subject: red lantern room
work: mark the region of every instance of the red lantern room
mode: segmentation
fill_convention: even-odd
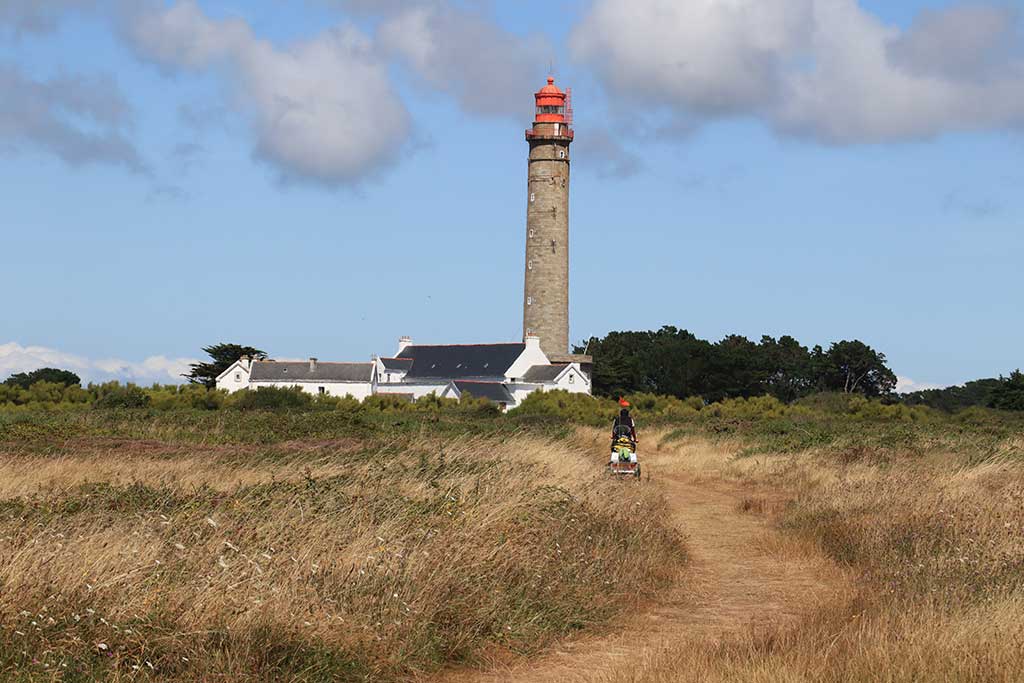
[[[535,95],[536,105],[536,114],[532,129],[526,131],[527,139],[558,137],[573,138],[573,133],[571,129],[573,118],[571,88],[564,92],[554,85],[554,77],[548,77],[546,86],[542,87]]]
[[[566,122],[566,103],[567,95],[554,85],[554,78],[549,76],[547,80],[547,85],[543,87],[535,94],[536,104],[536,122],[562,123]]]

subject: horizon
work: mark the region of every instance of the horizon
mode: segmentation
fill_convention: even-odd
[[[800,0],[730,12],[714,0],[561,2],[542,14],[541,3],[311,1],[302,3],[142,2],[63,0],[45,8],[17,0],[0,6],[0,87],[12,96],[0,105],[0,181],[7,190],[0,206],[8,280],[17,285],[0,322],[0,374],[50,367],[70,369],[87,381],[171,382],[202,356],[201,347],[223,342],[252,345],[282,359],[362,362],[391,352],[401,334],[431,344],[515,341],[521,332],[527,148],[522,132],[532,122],[533,96],[553,69],[557,86],[573,88],[576,135],[571,186],[571,343],[617,331],[679,327],[705,339],[791,335],[807,347],[856,338],[885,354],[904,392],[1005,375],[1022,365],[1017,265],[1024,248],[1024,199],[1013,189],[1024,181],[1024,29],[1018,9],[996,2]]]

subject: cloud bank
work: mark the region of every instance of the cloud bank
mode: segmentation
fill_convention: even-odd
[[[112,164],[122,166],[134,172],[145,172],[146,167],[136,149],[125,135],[132,118],[132,110],[113,79],[103,76],[62,75],[48,80],[31,79],[13,65],[0,63],[0,149],[13,154],[29,149],[38,149],[51,153],[72,166],[91,164]]]
[[[114,380],[135,382],[140,384],[161,383],[179,383],[185,380],[180,376],[189,370],[189,365],[199,361],[187,358],[170,358],[163,356],[151,356],[140,362],[135,362],[113,358],[94,360],[42,346],[23,346],[16,342],[0,344],[0,382],[15,373],[30,371],[45,367],[52,367],[73,371],[81,377],[84,383]]]
[[[45,33],[54,30],[63,14],[70,10],[90,8],[95,5],[95,0],[0,0],[0,26],[9,26],[16,34],[33,33]]]
[[[285,181],[309,181],[329,186],[353,184],[396,161],[410,133],[409,115],[388,78],[387,67],[367,37],[353,26],[339,26],[310,39],[281,48],[255,36],[249,24],[241,19],[215,20],[205,15],[195,0],[182,0],[169,7],[147,5],[127,14],[122,31],[138,54],[170,71],[214,72],[220,76],[227,101],[250,116],[255,138],[254,156],[276,168]]]
[[[548,59],[555,54],[549,42],[540,35],[520,36],[504,30],[485,14],[450,3],[428,1],[378,6],[377,11],[385,14],[385,19],[378,29],[377,38],[383,51],[402,62],[428,87],[453,97],[466,112],[490,116],[506,116],[529,120],[533,110],[529,94],[536,90],[547,68]]]
[[[632,115],[655,112],[669,128],[685,130],[714,120],[735,117],[757,117],[781,133],[833,144],[875,143],[925,138],[952,131],[1024,127],[1024,42],[1017,13],[994,5],[974,4],[921,13],[907,31],[887,25],[852,0],[596,0],[571,35],[570,48],[576,60],[596,73],[613,103],[624,103]]]

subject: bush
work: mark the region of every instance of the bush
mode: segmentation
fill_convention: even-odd
[[[149,395],[142,389],[134,385],[129,385],[125,386],[116,386],[110,389],[93,404],[95,408],[123,408],[127,409],[148,407],[151,401]]]
[[[254,391],[249,390],[236,393],[232,398],[231,407],[241,410],[288,410],[307,409],[313,406],[313,397],[298,387],[281,388],[271,387],[260,387]]]

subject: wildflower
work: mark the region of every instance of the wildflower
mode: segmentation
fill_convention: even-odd
[[[97,645],[96,645],[99,650],[104,651],[108,650],[108,648],[107,644],[103,643],[97,643]]]
[[[212,527],[216,528],[218,525],[211,517],[207,517],[205,520],[207,524],[208,524]]]
[[[174,545],[178,550],[183,551],[186,549],[184,545],[180,543],[175,543]]]

